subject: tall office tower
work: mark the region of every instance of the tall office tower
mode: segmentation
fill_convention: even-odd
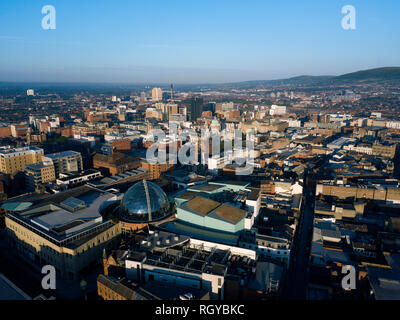
[[[173,91],[173,84],[171,84],[171,98],[170,96],[171,102],[174,98]]]
[[[162,89],[160,88],[153,88],[152,91],[152,100],[154,101],[158,101],[162,100]]]
[[[34,96],[34,90],[32,89],[28,89],[26,94],[28,95],[26,96]]]
[[[194,121],[200,117],[202,117],[201,116],[203,109],[203,98],[199,97],[192,97],[190,100],[189,113],[188,111],[189,121]]]

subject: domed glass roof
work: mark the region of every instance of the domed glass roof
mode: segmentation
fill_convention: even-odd
[[[170,205],[167,196],[161,188],[155,184],[144,179],[143,181],[138,182],[128,189],[121,202],[120,209],[120,219],[129,222],[142,222],[158,220],[166,216],[170,213]]]

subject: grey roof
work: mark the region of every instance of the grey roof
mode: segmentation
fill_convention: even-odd
[[[340,230],[336,229],[337,230],[329,229],[322,229],[321,231],[322,237],[326,237],[338,239],[341,239],[341,234]]]
[[[63,151],[58,153],[48,154],[44,155],[44,157],[47,157],[52,159],[56,159],[62,157],[71,156],[76,155],[81,153],[74,151]]]
[[[68,211],[60,206],[58,210],[32,219],[32,222],[38,225],[47,230],[53,229],[73,222],[74,221],[82,220],[87,222],[92,220],[100,220],[101,223],[102,217],[99,212],[102,204],[106,201],[110,200],[115,195],[108,193],[100,193],[95,199],[91,199],[93,202],[87,201],[86,203],[87,207],[77,211],[73,212]],[[76,199],[80,202],[84,201],[81,199]],[[85,224],[81,224],[81,228],[83,228]],[[72,199],[66,199],[67,202]]]
[[[31,164],[26,165],[26,168],[29,168],[35,170],[44,168],[49,167],[54,165],[52,164],[41,162],[37,162],[39,163]]]

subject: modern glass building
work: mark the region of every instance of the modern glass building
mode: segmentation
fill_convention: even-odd
[[[133,185],[125,194],[121,202],[119,210],[119,217],[123,228],[129,226],[129,229],[134,230],[142,228],[138,225],[146,225],[150,223],[162,220],[172,214],[172,210],[171,205],[164,191],[157,185],[149,181],[143,180]],[[133,224],[135,228],[131,228]]]

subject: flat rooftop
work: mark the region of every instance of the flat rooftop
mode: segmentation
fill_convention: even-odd
[[[79,152],[73,151],[64,151],[59,153],[47,154],[43,156],[53,159],[54,159],[62,157],[72,156],[80,154]]]
[[[239,221],[244,217],[245,213],[245,211],[229,205],[225,204],[223,204],[214,211],[217,215],[225,220],[229,221],[233,223],[237,223]]]
[[[193,244],[189,242],[185,242],[184,244],[161,250],[141,251],[133,251],[135,255],[131,255],[126,258],[135,257],[142,259],[145,252],[145,259],[144,264],[161,268],[165,268],[174,271],[196,274],[208,273],[222,276],[226,275],[228,268],[231,269],[231,273],[242,273],[244,272],[250,276],[252,273],[252,269],[255,265],[255,261],[248,257],[242,257],[234,254],[229,250],[214,248],[211,250],[205,249],[201,246]]]
[[[195,197],[195,198],[191,200],[185,204],[188,208],[204,216],[211,212],[213,210],[220,206],[220,203],[206,198],[200,197]]]
[[[192,187],[189,189],[193,190],[197,190],[205,192],[209,192],[217,190],[221,188],[221,186],[220,185],[204,184],[206,185],[201,185]]]
[[[0,155],[4,155],[16,153],[22,152],[21,153],[29,151],[42,151],[44,150],[37,147],[31,146],[27,147],[14,148],[6,147],[0,147]]]
[[[208,216],[214,218],[223,220],[235,224],[246,216],[246,211],[235,207],[225,203],[223,204],[219,202],[214,201],[207,198],[197,196],[191,200],[181,205],[182,209],[190,210],[190,211],[203,216]]]
[[[52,167],[53,165],[52,163],[38,162],[39,163],[25,165],[27,166],[25,167],[33,170],[38,170],[48,167]]]
[[[70,225],[70,228],[77,226],[76,222],[80,222],[83,224],[92,220],[98,220],[102,221],[102,217],[100,213],[100,208],[103,203],[111,199],[115,195],[107,193],[99,193],[91,195],[94,198],[86,197],[87,201],[83,201],[86,199],[70,198],[67,199],[58,206],[58,210],[48,213],[32,219],[32,222],[41,227],[47,230],[51,230],[57,228],[64,231],[61,227],[63,226]],[[68,208],[74,209],[75,205],[77,207],[78,211],[70,211]]]

